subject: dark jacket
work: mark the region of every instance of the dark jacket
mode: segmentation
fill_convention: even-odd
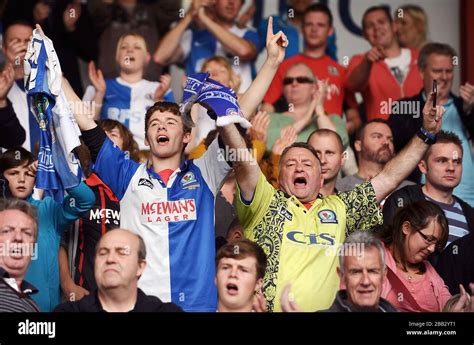
[[[419,201],[426,201],[425,196],[423,193],[421,185],[411,185],[400,189],[391,194],[386,200],[383,208],[384,224],[389,224],[397,210],[397,209],[408,205],[414,202]],[[474,227],[474,208],[473,208],[461,199],[453,195],[454,199],[460,204],[468,225],[470,232]]]
[[[395,151],[398,152],[405,146],[422,126],[422,112],[425,102],[422,97],[423,89],[419,94],[413,97],[400,100],[399,102],[406,102],[406,104],[417,104],[419,101],[419,113],[415,114],[392,114],[389,119],[389,124],[392,130],[394,142]],[[468,132],[470,141],[474,138],[474,109],[469,113],[465,113],[463,109],[463,101],[461,98],[450,93],[450,97],[452,97],[456,108],[464,125]],[[417,168],[407,179],[417,183],[420,181],[421,173]]]
[[[437,263],[435,267],[438,273],[443,279],[449,290],[452,295],[459,293],[459,284],[462,284],[467,291],[469,291],[469,283],[474,282],[474,233],[472,232],[467,235],[459,239],[452,242],[440,255]]]
[[[357,310],[353,310],[353,307],[347,303],[347,290],[339,290],[333,303],[331,307],[327,310],[321,312],[357,312]],[[386,300],[380,297],[378,309],[373,311],[378,312],[397,312],[399,311]]]
[[[0,108],[0,148],[2,147],[7,149],[19,146],[21,146],[25,140],[26,136],[26,133],[24,129],[21,125],[17,117],[9,100],[7,100],[7,106],[3,108]]]
[[[147,296],[142,290],[138,289],[137,297],[137,301],[134,308],[129,312],[182,312],[182,309],[178,306],[172,303],[165,303],[155,296]],[[54,309],[54,312],[106,312],[102,307],[96,292],[82,298],[81,300],[73,302],[66,302],[59,305]]]

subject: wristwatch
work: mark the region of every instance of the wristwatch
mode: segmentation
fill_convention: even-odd
[[[425,144],[431,145],[435,143],[436,143],[436,134],[432,134],[422,127],[421,126],[419,130],[417,133],[418,137],[422,139]]]

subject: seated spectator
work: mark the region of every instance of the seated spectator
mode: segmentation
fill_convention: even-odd
[[[333,30],[332,24],[333,20],[331,12],[327,6],[322,4],[313,4],[306,9],[303,18],[303,26],[304,48],[303,52],[286,59],[279,68],[264,98],[264,104],[262,109],[270,113],[275,111],[279,112],[289,110],[292,101],[288,100],[281,100],[285,87],[284,80],[287,75],[289,69],[298,64],[305,64],[312,72],[316,79],[321,81],[328,80],[327,91],[323,103],[323,107],[329,115],[336,115],[342,118],[343,112],[343,105],[346,100],[349,108],[346,112],[347,124],[346,130],[352,133],[360,126],[360,117],[357,109],[358,107],[353,94],[348,94],[345,87],[346,69],[333,60],[325,53],[328,42],[328,37],[332,34]],[[284,103],[283,107],[280,103]]]
[[[385,247],[385,260],[387,267],[387,278],[384,283],[382,296],[395,306],[399,311],[434,312],[441,312],[444,306],[451,296],[447,287],[444,282],[426,258],[436,250],[440,250],[444,247],[448,237],[448,224],[443,211],[436,205],[427,201],[418,201],[398,210],[391,223],[380,235]]]
[[[25,275],[27,271],[33,255],[37,253],[35,247],[38,233],[37,228],[37,217],[35,208],[30,204],[21,200],[6,200],[0,199],[0,245],[2,249],[0,255],[0,312],[39,312],[39,308],[35,301],[30,296],[38,292],[36,288],[25,280]]]
[[[400,105],[413,105],[409,107],[398,107],[401,111],[392,114],[389,120],[394,136],[395,152],[400,151],[409,141],[411,137],[418,129],[420,124],[419,113],[426,101],[426,95],[432,91],[433,81],[437,81],[438,94],[436,103],[445,107],[446,111],[442,123],[442,130],[452,132],[458,136],[462,143],[464,153],[463,162],[464,172],[460,183],[455,190],[456,195],[474,207],[474,159],[473,149],[474,127],[474,85],[467,82],[459,87],[459,96],[454,95],[452,90],[454,74],[454,67],[453,60],[457,55],[454,49],[447,44],[437,43],[428,43],[422,48],[418,61],[418,66],[423,79],[423,89],[416,95],[410,98],[400,100]],[[410,180],[419,183],[421,178],[418,170],[410,176]]]
[[[359,169],[357,173],[353,175],[347,176],[337,181],[336,188],[341,191],[346,191],[351,190],[360,184],[371,179],[380,173],[383,169],[388,161],[392,159],[394,155],[393,138],[392,132],[386,121],[379,119],[375,119],[363,125],[363,127],[358,131],[354,145],[358,160],[358,164]],[[397,187],[397,189],[413,183],[405,180]]]
[[[339,191],[336,187],[336,181],[345,162],[346,158],[346,154],[340,136],[335,132],[328,129],[318,129],[309,136],[307,143],[313,147],[316,151],[321,164],[321,173],[324,179],[324,183],[320,191],[323,196],[327,196],[335,194]]]
[[[407,4],[399,7],[394,13],[395,22],[397,29],[397,37],[401,47],[410,48],[421,49],[427,41],[428,25],[428,19],[424,10],[418,5]]]
[[[38,246],[37,259],[32,261],[25,277],[40,290],[33,297],[42,311],[51,311],[60,301],[60,290],[58,257],[61,234],[70,224],[93,206],[95,199],[94,194],[86,184],[82,183],[75,187],[66,190],[68,194],[60,204],[51,197],[46,197],[41,200],[35,199],[32,194],[36,179],[36,166],[35,157],[28,151],[22,148],[14,148],[6,151],[0,158],[0,173],[3,173],[8,182],[10,191],[13,197],[26,201],[36,207],[38,211],[38,235],[37,242]]]
[[[216,256],[216,277],[215,282],[217,286],[218,296],[217,312],[249,312],[254,311],[255,295],[263,294],[261,290],[267,262],[266,256],[263,250],[255,243],[246,239],[242,239],[227,244],[220,248]]]
[[[460,293],[460,285],[468,287],[471,282],[474,282],[474,232],[472,232],[467,235],[454,241],[448,246],[444,250],[440,255],[435,266],[436,270],[443,279],[449,288],[450,293],[454,295]],[[474,292],[472,288],[470,292]]]
[[[397,311],[391,303],[381,297],[383,284],[386,278],[387,270],[385,259],[384,248],[380,240],[376,238],[368,232],[355,232],[346,239],[340,249],[339,258],[339,265],[337,272],[341,281],[341,288],[338,292],[334,301],[330,308],[325,312],[395,312]],[[290,312],[301,311],[296,302],[289,294],[289,286],[284,291],[281,298],[283,311]],[[317,294],[313,298],[318,298]]]
[[[105,80],[101,70],[96,70],[93,61],[89,65],[89,76],[93,84],[87,88],[83,98],[84,101],[93,101],[94,109],[96,118],[117,120],[129,128],[138,144],[140,149],[146,149],[144,142],[144,112],[158,100],[165,99],[173,101],[172,93],[169,89],[171,82],[170,76],[162,75],[159,83],[143,79],[144,70],[150,59],[146,43],[143,37],[137,34],[128,33],[120,37],[117,45],[115,62],[120,66],[120,74],[118,78]]]
[[[385,223],[389,223],[399,207],[404,207],[416,201],[427,200],[437,205],[443,210],[449,225],[449,234],[447,245],[456,240],[466,235],[472,230],[474,230],[474,209],[461,199],[454,194],[455,187],[459,185],[463,171],[463,156],[464,156],[462,144],[458,137],[453,133],[441,131],[437,136],[436,143],[431,146],[418,165],[426,180],[424,185],[413,185],[402,188],[395,192],[387,199],[383,210]]]
[[[118,0],[114,1],[92,0],[87,2],[87,7],[95,29],[100,34],[98,38],[98,48],[99,52],[98,67],[103,73],[106,79],[110,79],[115,78],[119,75],[119,71],[116,65],[112,63],[115,57],[115,50],[120,37],[129,32],[134,32],[143,37],[152,52],[157,48],[160,39],[169,29],[171,23],[178,17],[181,6],[181,1],[171,0],[162,0],[152,3],[147,4],[137,0]],[[149,80],[155,80],[161,75],[162,71],[160,66],[151,61],[146,67],[143,78]]]
[[[164,303],[157,297],[147,295],[136,286],[146,266],[146,246],[141,236],[124,229],[115,229],[106,233],[98,242],[95,255],[94,272],[98,288],[96,292],[85,297],[78,301],[71,301],[63,303],[55,308],[54,312],[179,312],[183,309],[172,303]]]
[[[234,71],[241,77],[240,92],[245,92],[252,82],[252,72],[254,61],[260,48],[260,44],[257,31],[247,28],[240,29],[235,22],[238,14],[243,4],[243,0],[232,1],[226,0],[193,0],[191,8],[186,14],[163,38],[153,57],[154,61],[163,67],[178,62],[184,62],[186,66],[186,74],[190,75],[201,70],[204,61],[213,56],[222,56],[228,58]]]
[[[86,178],[85,182],[95,194],[95,205],[86,213],[79,218],[69,230],[63,234],[59,258],[61,288],[67,299],[79,300],[97,287],[94,276],[94,259],[96,246],[101,237],[108,231],[120,226],[120,203],[109,187],[92,171],[90,166],[91,160],[90,153],[85,145],[81,145],[79,156],[84,174]],[[100,120],[99,125],[116,146],[125,152],[129,152],[129,158],[138,161],[138,147],[130,131],[118,121],[112,120]]]
[[[288,126],[293,126],[298,136],[297,141],[306,141],[311,133],[318,128],[326,128],[338,132],[345,140],[347,145],[348,138],[344,122],[340,116],[326,114],[323,104],[327,90],[327,83],[321,82],[318,83],[310,68],[303,63],[298,63],[288,69],[283,80],[283,93],[286,100],[290,106],[288,110],[282,113],[270,113],[270,122],[268,130],[268,147],[271,147],[279,136],[282,128]]]
[[[401,48],[396,37],[396,26],[393,22],[388,8],[384,6],[373,6],[366,10],[362,19],[363,37],[370,43],[371,49],[366,53],[353,56],[349,62],[347,84],[347,88],[354,92],[361,92],[365,106],[367,121],[377,118],[388,119],[390,113],[389,109],[384,109],[383,104],[395,101],[405,97],[415,96],[423,86],[421,78],[416,67],[416,63],[419,51],[412,48]]]

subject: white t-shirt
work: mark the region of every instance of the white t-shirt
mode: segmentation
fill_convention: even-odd
[[[395,78],[401,85],[406,77],[408,73],[411,60],[411,51],[406,48],[401,48],[401,53],[399,56],[392,58],[385,58],[385,62],[391,71]]]

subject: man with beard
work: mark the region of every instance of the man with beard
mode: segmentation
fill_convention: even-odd
[[[348,191],[353,189],[358,185],[375,177],[382,171],[385,165],[394,155],[394,151],[392,131],[386,121],[379,119],[375,119],[365,124],[356,135],[356,140],[354,144],[358,159],[359,165],[359,169],[357,173],[353,175],[345,177],[336,183],[336,187],[338,191]],[[401,188],[412,183],[406,181],[402,181],[398,188]]]
[[[337,178],[342,167],[347,158],[344,149],[342,141],[339,135],[335,132],[328,129],[320,129],[313,132],[308,139],[307,143],[315,149],[318,155],[318,157],[321,163],[321,172],[324,178],[324,183],[320,191],[323,196],[328,196],[337,193],[336,184]]]
[[[426,153],[418,165],[419,168],[426,178],[426,183],[423,185],[415,185],[407,186],[395,192],[387,199],[383,210],[385,223],[390,222],[393,216],[399,208],[404,207],[416,201],[427,200],[438,205],[444,211],[449,224],[449,236],[446,246],[457,239],[469,234],[470,230],[474,228],[474,209],[461,199],[453,194],[454,189],[459,185],[462,177],[463,169],[463,149],[461,140],[454,133],[442,131],[438,133],[437,141]]]

